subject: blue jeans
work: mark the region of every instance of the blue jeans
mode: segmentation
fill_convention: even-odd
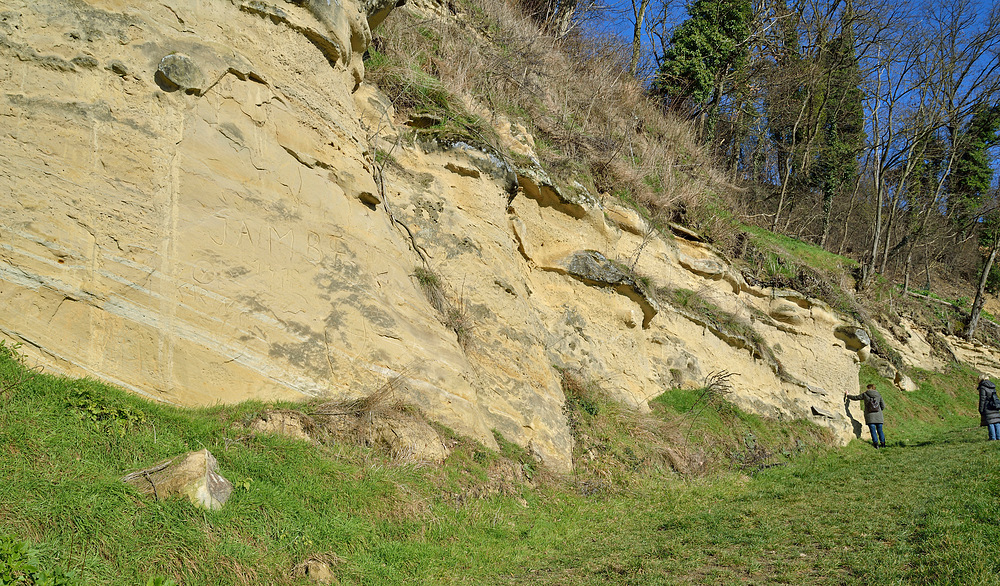
[[[872,438],[873,446],[878,447],[885,444],[885,439],[883,433],[883,423],[870,423],[868,425]]]
[[[1000,423],[993,423],[987,424],[988,432],[988,440],[1000,440]]]

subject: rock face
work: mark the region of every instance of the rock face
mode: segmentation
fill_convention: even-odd
[[[196,505],[211,510],[221,509],[233,491],[233,485],[218,473],[218,463],[209,451],[206,449],[189,453],[163,461],[151,467],[127,475],[122,480],[138,489],[142,493],[160,500],[178,496],[187,498]]]
[[[492,429],[519,443],[556,470],[569,471],[571,446],[556,366],[577,368],[637,409],[672,386],[700,386],[711,371],[732,371],[736,403],[764,415],[806,418],[828,427],[844,441],[852,437],[851,422],[843,411],[842,389],[856,391],[859,355],[854,340],[837,337],[838,327],[855,328],[821,303],[790,293],[749,287],[709,246],[659,237],[637,214],[571,186],[557,186],[539,170],[515,170],[474,148],[399,144],[378,183],[373,147],[397,144],[391,105],[363,81],[362,55],[371,38],[370,25],[385,17],[395,3],[256,0],[167,0],[151,3],[123,0],[8,0],[0,11],[0,329],[51,371],[97,377],[154,399],[186,405],[315,397],[358,398],[400,374],[407,379],[405,400],[454,430],[495,446]],[[774,352],[765,358],[745,338],[727,334],[711,323],[660,302],[608,258],[661,287],[692,290],[753,330]],[[464,336],[426,300],[416,269],[435,274],[464,326]],[[530,139],[510,138],[530,152]]]

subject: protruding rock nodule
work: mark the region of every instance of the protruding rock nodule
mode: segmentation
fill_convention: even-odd
[[[597,251],[588,250],[575,252],[560,263],[568,274],[589,284],[612,287],[618,292],[637,302],[642,309],[644,316],[642,327],[647,329],[651,320],[659,311],[658,303],[649,295],[641,284],[631,275]]]
[[[835,329],[835,336],[839,339],[844,341],[848,350],[854,351],[858,351],[871,345],[871,340],[868,334],[863,328],[856,326],[840,326]]]
[[[172,53],[162,58],[156,71],[156,80],[163,90],[170,91],[182,90],[186,93],[199,95],[205,90],[205,76],[199,66],[188,56],[178,53]]]
[[[811,406],[812,415],[828,419],[833,419],[834,415],[830,412],[824,409],[819,408],[815,406]]]

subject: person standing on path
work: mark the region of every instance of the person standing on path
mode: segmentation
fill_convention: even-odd
[[[996,387],[986,374],[981,374],[979,380],[978,388],[979,394],[979,410],[981,417],[981,426],[987,427],[988,431],[988,440],[992,441],[996,440],[1000,440],[1000,409],[996,409],[995,399],[996,391]]]
[[[883,412],[885,405],[881,395],[875,389],[875,384],[868,384],[866,391],[857,395],[850,395],[844,390],[845,400],[852,400],[863,401],[864,407],[865,421],[870,430],[873,446],[877,449],[886,447],[883,431],[883,422],[884,424]]]

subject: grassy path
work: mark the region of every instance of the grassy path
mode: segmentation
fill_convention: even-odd
[[[457,497],[489,484],[490,467],[500,457],[464,439],[443,467],[402,466],[363,448],[344,445],[320,446],[273,436],[249,436],[242,425],[263,407],[259,404],[177,411],[95,383],[35,375],[12,387],[0,399],[0,533],[33,542],[42,565],[73,570],[83,584],[143,584],[151,576],[167,576],[182,584],[308,584],[291,569],[317,553],[336,560],[335,572],[341,584],[1000,584],[1000,442],[985,442],[983,429],[975,428],[967,389],[975,373],[960,371],[951,390],[941,383],[904,396],[886,388],[894,418],[887,428],[891,447],[877,452],[860,440],[843,449],[815,448],[751,477],[732,473],[685,481],[670,474],[636,474],[620,490],[583,496],[570,482],[553,482],[539,489],[521,485],[492,496]],[[208,446],[237,488],[223,511],[205,512],[180,499],[151,502],[120,482],[121,474],[176,453]],[[21,366],[0,354],[0,381],[23,379]],[[747,420],[732,417],[727,423],[742,434]]]
[[[765,471],[752,478],[734,477],[678,486],[649,487],[632,498],[573,506],[578,519],[564,524],[556,507],[529,522],[527,514],[517,524],[562,525],[566,532],[562,541],[550,533],[551,545],[524,560],[528,570],[509,573],[511,583],[630,584],[1000,584],[1000,443],[985,442],[979,429],[948,432],[919,444],[876,451],[858,441],[843,450]],[[535,539],[532,543],[540,548],[545,540]]]

